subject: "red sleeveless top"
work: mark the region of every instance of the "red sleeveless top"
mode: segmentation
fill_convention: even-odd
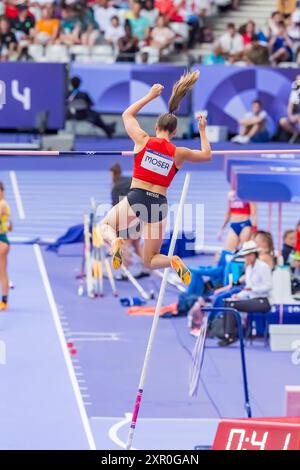
[[[238,198],[236,194],[234,194],[231,198],[230,196],[229,202],[230,210],[231,214],[249,215],[251,214],[251,210],[249,202],[244,201]]]
[[[175,165],[174,157],[176,150],[176,146],[172,143],[163,138],[150,137],[144,148],[136,154],[134,161],[133,177],[152,184],[165,187],[169,187],[174,177],[178,170]]]

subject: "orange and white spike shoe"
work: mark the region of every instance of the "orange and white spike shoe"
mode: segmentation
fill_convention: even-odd
[[[191,273],[187,267],[183,262],[178,256],[172,256],[171,263],[172,268],[174,269],[185,286],[189,285],[191,281]]]
[[[0,311],[6,311],[8,308],[8,304],[2,301],[0,303]]]
[[[123,238],[119,237],[118,239],[117,237],[112,246],[112,265],[113,269],[117,270],[121,268],[122,264],[122,248],[124,244],[125,243]]]

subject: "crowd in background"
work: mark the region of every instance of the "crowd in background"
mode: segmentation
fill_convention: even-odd
[[[184,44],[185,49],[191,49],[204,42],[213,42],[213,53],[204,59],[207,63],[226,62],[230,63],[243,62],[258,65],[277,64],[281,62],[297,61],[300,48],[300,2],[296,0],[278,0],[277,7],[263,28],[258,29],[254,21],[250,19],[242,25],[236,25],[232,22],[228,23],[227,29],[215,42],[212,30],[207,26],[205,18],[216,4],[220,11],[230,8],[234,10],[239,9],[239,0],[55,0],[2,0],[0,4],[0,38],[1,60],[32,60],[28,51],[29,44],[40,44],[44,46],[58,44],[69,46],[78,45],[86,45],[91,47],[101,44],[108,44],[120,53],[119,60],[134,60],[134,53],[149,47],[157,49],[159,59],[167,61],[167,49],[177,43],[177,39],[185,39]],[[179,24],[187,26],[187,37],[183,38],[181,29],[176,27]]]
[[[130,54],[134,54],[140,49],[147,46],[157,49],[159,54],[169,46],[176,42],[176,37],[181,35],[176,28],[171,27],[175,24],[187,24],[187,37],[184,46],[189,49],[202,42],[210,42],[214,39],[210,31],[205,24],[205,17],[213,4],[220,5],[220,9],[229,8],[238,9],[239,0],[61,0],[2,0],[0,4],[0,40],[1,60],[33,60],[27,47],[33,44],[38,44],[45,46],[57,44],[69,46],[78,45],[86,45],[92,47],[98,44],[108,44],[121,53],[125,53],[130,61]]]
[[[254,21],[250,20],[238,28],[233,22],[228,23],[226,32],[218,38],[214,46],[214,56],[211,60],[218,63],[222,62],[235,63],[244,62],[248,64],[259,65],[277,65],[282,62],[298,62],[298,56],[300,49],[300,1],[286,2],[278,1],[279,9],[274,11],[271,15],[264,28],[258,29]],[[279,8],[283,4],[290,4],[290,8]]]

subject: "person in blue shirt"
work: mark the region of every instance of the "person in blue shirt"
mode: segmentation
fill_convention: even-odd
[[[138,1],[134,1],[133,5],[132,6],[132,15],[129,19],[132,30],[132,35],[140,40],[146,40],[149,35],[149,30],[150,24],[149,19],[141,15],[141,5]]]
[[[284,22],[283,21],[278,24],[278,33],[270,37],[269,44],[269,49],[271,54],[270,58],[271,62],[277,64],[281,62],[291,62],[293,59],[293,51],[292,53],[293,42],[289,36],[288,36]]]

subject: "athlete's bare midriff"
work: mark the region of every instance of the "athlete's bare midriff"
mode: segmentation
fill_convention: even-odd
[[[153,184],[139,179],[134,178],[132,179],[131,188],[136,188],[151,191],[149,192],[157,193],[161,195],[166,196],[167,190],[168,189],[162,186]]]
[[[230,221],[233,223],[237,223],[249,220],[251,216],[246,214],[238,214],[234,213],[236,214],[231,214]]]

